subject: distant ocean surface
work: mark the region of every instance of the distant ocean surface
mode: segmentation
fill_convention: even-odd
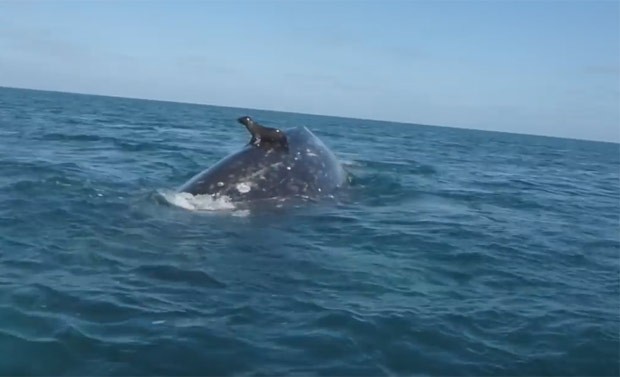
[[[357,376],[380,375],[579,375],[620,375],[620,145],[614,144],[276,112],[0,88],[0,375],[288,375]],[[178,206],[173,190],[197,173],[249,142],[248,132],[234,120],[248,114],[263,124],[285,128],[304,124],[337,154],[353,176],[351,188],[330,200],[271,211],[237,211],[207,202]]]

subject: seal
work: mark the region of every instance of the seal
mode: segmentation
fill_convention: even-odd
[[[178,188],[178,192],[185,192],[194,195],[211,195],[216,198],[225,196],[233,202],[295,197],[315,198],[331,194],[345,184],[347,180],[346,172],[333,152],[316,136],[304,126],[300,126],[285,130],[263,126],[248,116],[242,116],[237,121],[245,126],[251,135],[251,139],[242,149],[225,157],[209,168],[199,173]]]

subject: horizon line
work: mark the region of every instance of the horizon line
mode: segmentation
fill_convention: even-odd
[[[73,91],[65,91],[61,90],[6,86],[0,85],[0,89],[25,90],[55,93],[113,98],[159,102],[202,106],[223,107],[221,108],[252,110],[272,112],[288,114],[316,116],[319,117],[327,117],[366,121],[385,122],[393,123],[410,126],[434,127],[461,130],[466,130],[482,132],[486,132],[515,135],[579,141],[603,143],[615,144],[620,145],[620,139],[617,141],[612,141],[596,139],[587,139],[564,136],[524,133],[509,131],[493,130],[465,127],[415,123],[395,120],[377,119],[338,115],[322,114],[269,109],[223,105],[211,104],[196,102],[187,102],[175,100],[137,97],[96,93],[88,93]]]

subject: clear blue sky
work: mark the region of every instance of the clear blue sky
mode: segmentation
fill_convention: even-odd
[[[612,141],[620,141],[620,6],[618,1],[462,1],[458,2],[376,1],[190,1],[4,1],[0,1],[0,86],[22,87],[322,114]]]

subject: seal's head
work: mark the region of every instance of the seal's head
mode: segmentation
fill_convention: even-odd
[[[251,124],[255,122],[248,116],[243,116],[239,118],[238,117],[238,122],[246,126],[247,128]]]
[[[250,143],[259,146],[263,143],[267,143],[272,146],[274,145],[286,148],[288,146],[288,142],[285,133],[279,129],[266,127],[261,125],[254,121],[248,116],[244,116],[239,118],[238,117],[238,122],[244,125],[248,130],[252,136]]]

